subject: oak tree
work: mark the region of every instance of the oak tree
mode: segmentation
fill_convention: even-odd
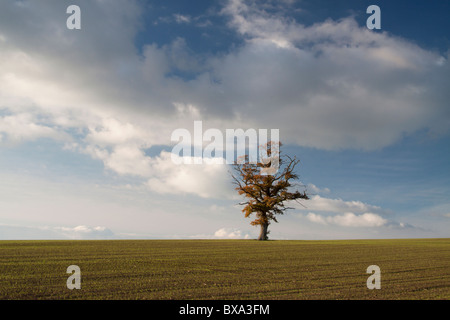
[[[280,149],[281,143],[271,141],[263,146],[264,152],[264,156],[257,161],[250,162],[247,155],[243,156],[233,164],[233,171],[231,174],[233,181],[239,194],[245,197],[245,202],[239,203],[245,207],[241,211],[248,217],[255,213],[256,218],[250,223],[255,226],[260,226],[260,234],[257,240],[268,240],[268,227],[271,221],[278,222],[276,216],[281,215],[287,210],[292,209],[284,204],[289,201],[309,200],[305,190],[301,192],[295,188],[296,186],[293,182],[299,178],[295,172],[296,166],[300,163],[297,159],[281,153]],[[275,161],[277,170],[268,173],[267,169],[273,167]]]

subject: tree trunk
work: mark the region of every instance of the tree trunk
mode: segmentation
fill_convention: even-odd
[[[269,223],[262,223],[261,225],[260,234],[258,238],[258,240],[268,240],[268,227]]]

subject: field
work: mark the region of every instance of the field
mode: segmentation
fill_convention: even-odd
[[[281,299],[286,300],[309,299],[450,299],[450,239],[406,239],[400,240],[293,241],[217,240],[131,240],[67,241],[0,241],[0,299],[83,299],[87,300],[132,299],[213,299],[217,300],[240,299]],[[369,276],[365,271],[369,265],[379,265],[381,272],[381,289],[368,290],[366,283]],[[66,283],[69,276],[66,272],[68,265],[78,265],[81,270],[81,289],[68,290]]]

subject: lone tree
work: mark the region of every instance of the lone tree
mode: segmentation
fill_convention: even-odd
[[[272,220],[278,222],[275,215],[281,215],[287,210],[292,208],[285,206],[285,202],[293,200],[296,201],[309,199],[305,191],[291,190],[294,186],[291,181],[299,179],[297,174],[293,171],[300,161],[287,155],[282,156],[280,151],[281,143],[272,141],[263,146],[265,153],[265,157],[260,157],[260,161],[250,162],[247,155],[240,157],[239,161],[233,163],[233,171],[231,174],[234,183],[239,194],[244,196],[247,201],[238,204],[246,206],[242,210],[246,217],[250,217],[254,212],[257,218],[250,223],[255,226],[260,225],[260,234],[257,240],[268,240],[268,226]],[[274,167],[274,163],[276,163],[276,168],[270,172]]]

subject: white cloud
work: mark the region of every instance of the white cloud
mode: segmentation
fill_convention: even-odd
[[[309,211],[305,216],[307,220],[318,224],[327,225],[334,225],[346,227],[379,227],[383,226],[402,227],[402,225],[394,221],[388,220],[381,216],[387,213],[383,208],[365,203],[360,201],[345,201],[341,199],[334,199],[322,197],[317,195],[311,197],[311,199],[303,203],[304,207],[302,206],[296,205],[296,209],[300,211]],[[317,214],[316,211],[323,212],[323,214]]]
[[[358,26],[354,18],[345,18],[338,21],[327,20],[307,27],[277,14],[269,13],[255,2],[233,0],[228,2],[223,12],[230,18],[230,26],[247,39],[247,43],[236,52],[224,58],[214,72],[225,89],[241,99],[241,105],[256,106],[262,111],[256,114],[257,120],[265,126],[283,127],[284,139],[297,144],[328,149],[350,148],[377,149],[394,143],[405,133],[411,133],[422,128],[442,130],[448,126],[448,113],[444,111],[448,95],[441,83],[449,76],[450,69],[447,62],[438,67],[437,61],[442,61],[442,56],[423,49],[403,39],[384,33],[375,33],[362,26]],[[237,111],[242,118],[255,119],[255,113],[250,107]],[[262,77],[262,70],[271,77]],[[432,79],[433,85],[423,79]],[[239,73],[242,77],[234,77]],[[433,104],[430,110],[430,100]]]
[[[309,213],[308,213],[306,217],[309,221],[322,224],[326,224],[327,223],[325,219],[325,218],[320,215],[311,212]]]
[[[231,198],[235,195],[230,191],[230,178],[227,165],[223,164],[175,164],[172,160],[172,154],[168,152],[162,152],[159,156],[152,160],[153,176],[147,181],[147,186],[153,191],[160,193],[183,194],[194,194],[206,198],[212,197],[215,198]]]
[[[61,234],[64,237],[70,239],[101,239],[116,238],[113,232],[107,228],[102,226],[91,227],[83,225],[73,227],[54,227],[49,229]]]
[[[101,119],[101,126],[99,123],[94,127],[90,128],[90,132],[86,135],[86,141],[93,144],[104,146],[131,143],[140,143],[144,145],[149,142],[149,134],[135,125],[128,122],[124,123],[114,118]]]
[[[174,15],[175,21],[180,24],[183,23],[188,23],[192,20],[191,19],[189,15],[175,14]]]
[[[110,153],[104,161],[106,167],[122,175],[134,175],[140,177],[147,177],[152,174],[151,161],[150,157],[146,157],[142,150],[138,147],[133,145],[120,145],[115,147],[113,151]]]
[[[338,213],[347,213],[345,212],[361,213],[372,212],[385,213],[381,207],[372,205],[359,201],[347,201],[340,199],[334,199],[322,197],[317,195],[311,197],[308,201],[303,203],[305,207],[303,207],[298,205],[295,207],[299,210],[305,210],[320,211]]]
[[[315,185],[311,183],[308,183],[306,187],[308,191],[308,193],[330,193],[330,189],[328,188],[320,188]]]
[[[16,143],[24,141],[32,141],[41,138],[51,138],[57,140],[69,139],[69,136],[62,132],[58,132],[58,130],[44,124],[40,124],[38,120],[31,114],[27,113],[17,113],[19,114],[8,115],[1,117],[0,115],[0,133],[6,134],[6,138],[5,141]]]
[[[310,212],[306,217],[309,221],[322,224],[332,224],[340,226],[349,227],[380,227],[386,225],[388,221],[380,216],[376,214],[372,213],[365,213],[358,215],[353,214],[355,213],[348,212],[341,214],[333,216],[326,216],[326,217]]]
[[[110,239],[119,238],[109,229],[102,226],[93,227],[82,225],[74,227],[51,227],[47,226],[41,227],[33,226],[4,225],[0,224],[0,240],[28,240],[51,239],[71,239],[75,240],[90,239]]]
[[[345,214],[332,217],[331,221],[337,225],[355,227],[378,227],[382,226],[386,224],[387,220],[376,214],[372,213],[365,213],[360,215],[356,215],[353,213],[345,213]]]
[[[14,3],[2,2],[0,10],[18,18],[1,20],[2,40],[0,44],[0,101],[11,113],[31,105],[51,120],[47,127],[58,124],[65,129],[84,128],[88,130],[87,139],[94,143],[118,143],[133,136],[151,132],[148,144],[168,144],[171,130],[192,125],[191,117],[179,118],[174,102],[192,106],[202,118],[221,121],[224,127],[233,128],[242,123],[253,128],[282,128],[281,137],[285,142],[328,149],[345,148],[377,149],[397,141],[403,134],[426,128],[439,131],[448,128],[448,91],[445,86],[450,70],[448,59],[390,34],[372,32],[349,17],[336,21],[329,20],[306,26],[283,16],[283,6],[272,2],[264,4],[235,0],[226,2],[223,12],[230,20],[229,26],[248,41],[225,54],[197,58],[181,37],[163,45],[149,44],[142,48],[142,55],[137,54],[133,40],[138,30],[143,10],[138,1],[104,5],[99,2],[89,2],[82,24],[93,26],[88,33],[68,33],[63,22],[58,29],[59,9],[64,7],[64,0],[55,7],[51,1],[42,1],[34,8],[14,8]],[[189,82],[169,75],[178,70],[194,72]],[[53,134],[44,128],[35,128],[25,139]],[[190,17],[177,14],[178,21],[187,21]],[[109,119],[122,119],[119,128]],[[16,21],[29,21],[18,29]],[[45,12],[46,20],[41,19],[41,12]]]
[[[241,230],[235,229],[225,228],[221,228],[214,233],[214,237],[216,238],[227,239],[250,239],[250,234],[242,232]]]

